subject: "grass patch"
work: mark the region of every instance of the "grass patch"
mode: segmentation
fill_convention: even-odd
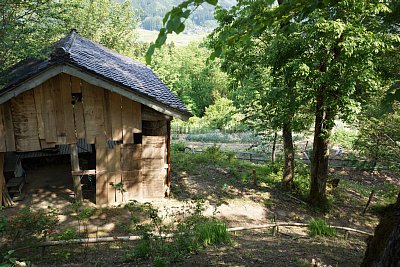
[[[324,219],[316,219],[312,218],[309,222],[309,228],[308,226],[309,234],[309,235],[313,237],[318,236],[335,236],[338,234],[337,233],[336,229],[330,227]]]

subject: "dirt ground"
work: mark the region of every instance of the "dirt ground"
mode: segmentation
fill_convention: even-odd
[[[299,199],[266,184],[257,185],[228,183],[227,187],[221,187],[221,179],[226,171],[210,166],[207,173],[200,175],[189,175],[184,171],[173,173],[174,188],[176,191],[173,198],[151,201],[154,206],[159,208],[162,214],[181,207],[193,196],[206,197],[204,214],[216,216],[226,222],[228,227],[247,226],[269,223],[273,220],[288,222],[307,222],[314,217],[324,217],[330,224],[351,227],[372,233],[378,221],[377,215],[373,213],[361,214],[367,198],[353,192],[355,201],[347,203],[336,203],[335,208],[327,214],[311,210]],[[344,240],[342,232],[337,237],[327,238],[309,238],[306,228],[281,228],[279,235],[272,236],[270,230],[237,232],[232,238],[232,244],[209,248],[196,254],[191,254],[182,262],[180,266],[309,266],[314,262],[334,266],[359,266],[366,248],[364,235],[351,234],[349,240]],[[62,162],[54,163],[28,169],[28,183],[25,189],[27,196],[24,201],[18,202],[16,208],[6,210],[10,215],[18,208],[29,205],[35,208],[56,208],[60,213],[60,228],[79,227],[76,220],[72,218],[69,206],[73,200],[72,183],[69,164]],[[40,266],[54,266],[55,261],[60,266],[151,266],[151,262],[133,263],[122,262],[122,256],[133,244],[120,244],[50,248],[40,258]],[[129,213],[123,209],[111,207],[98,209],[88,222],[89,236],[111,236],[124,235],[123,231],[118,227],[119,223],[129,220]],[[366,172],[340,169],[332,171],[347,179],[365,183],[391,183],[400,184],[400,178],[392,173]],[[341,188],[338,192],[349,194],[346,188]],[[94,203],[87,199],[85,204],[94,207]]]

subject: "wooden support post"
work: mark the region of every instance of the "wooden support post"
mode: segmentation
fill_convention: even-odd
[[[78,149],[76,144],[70,144],[71,167],[73,173],[74,172],[80,171]],[[81,183],[79,175],[73,175],[73,184],[75,196],[75,198],[77,201],[81,201],[83,200]]]
[[[257,176],[256,169],[253,169],[252,172],[253,179],[253,183],[256,187],[257,185]]]
[[[4,205],[3,204],[3,187],[5,187],[5,180],[3,172],[4,160],[4,154],[6,153],[0,153],[0,206]]]
[[[167,189],[166,196],[169,197],[171,189],[171,183],[170,179],[171,171],[171,121],[168,121],[167,124],[167,161],[168,167],[166,181]]]

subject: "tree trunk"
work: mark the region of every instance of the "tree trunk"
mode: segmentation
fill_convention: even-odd
[[[275,131],[273,141],[272,151],[272,154],[271,159],[272,163],[275,163],[276,157],[276,146],[277,134]]]
[[[333,115],[329,109],[324,106],[324,101],[323,92],[326,87],[321,86],[317,93],[315,125],[313,148],[313,153],[311,173],[310,196],[310,201],[311,205],[321,208],[326,208],[327,203],[326,192],[326,184],[328,176],[329,151],[328,147],[329,143],[329,139],[333,125],[331,120]]]
[[[378,266],[387,267],[391,267],[400,266],[400,193],[398,196],[397,203],[386,208],[385,215],[381,219],[379,224],[375,230],[374,237],[368,241],[367,249],[363,260],[362,267]]]
[[[292,130],[290,124],[286,123],[283,126],[283,132],[284,154],[284,165],[282,181],[283,185],[285,189],[291,189],[293,185],[294,173],[294,150],[292,136]]]

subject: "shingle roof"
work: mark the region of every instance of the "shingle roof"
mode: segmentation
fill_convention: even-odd
[[[150,68],[138,62],[80,36],[74,29],[71,33],[58,41],[53,45],[48,57],[44,59],[29,59],[22,61],[5,73],[8,82],[0,91],[0,93],[12,90],[12,88],[28,79],[34,75],[56,65],[69,64],[84,70],[132,91],[140,95],[147,97],[172,108],[188,116],[192,115],[177,96],[172,93]]]

